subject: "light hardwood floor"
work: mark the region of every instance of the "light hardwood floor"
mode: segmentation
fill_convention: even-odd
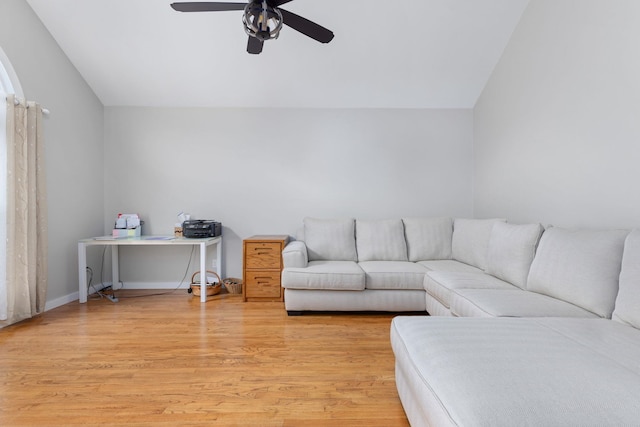
[[[283,303],[243,303],[240,296],[225,294],[213,297],[205,304],[182,291],[167,295],[138,298],[121,298],[117,305],[105,299],[90,299],[87,304],[70,303],[30,320],[0,330],[0,426],[219,426],[408,426],[394,383],[394,359],[389,340],[390,314],[315,314],[288,318]],[[142,291],[120,291],[117,296],[139,295]]]

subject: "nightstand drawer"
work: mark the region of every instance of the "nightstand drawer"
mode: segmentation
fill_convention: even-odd
[[[270,272],[263,272],[246,272],[245,281],[246,297],[251,298],[257,297],[260,298],[280,298],[281,292],[281,275],[280,271]]]
[[[280,269],[281,257],[281,246],[279,243],[267,242],[248,242],[245,249],[246,253],[245,263],[246,262],[245,268],[251,269],[254,268],[269,268]]]

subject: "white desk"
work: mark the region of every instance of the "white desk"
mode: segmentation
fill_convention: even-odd
[[[118,238],[110,238],[107,236],[94,238],[85,239],[78,241],[79,303],[86,303],[88,294],[88,289],[86,267],[86,248],[89,246],[111,246],[112,260],[112,282],[114,286],[119,283],[119,273],[118,250],[119,246],[152,246],[163,245],[167,246],[182,245],[198,246],[200,255],[200,286],[206,286],[206,251],[208,246],[216,245],[217,255],[216,272],[222,277],[221,271],[222,261],[222,251],[221,249],[222,237],[198,238],[175,238],[167,236],[149,236]],[[206,289],[201,288],[201,302],[206,302]]]

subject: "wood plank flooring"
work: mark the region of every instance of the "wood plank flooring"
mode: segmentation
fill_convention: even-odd
[[[288,317],[282,303],[244,303],[238,295],[224,294],[213,297],[205,304],[182,291],[167,295],[136,298],[121,298],[142,295],[143,291],[119,291],[120,302],[115,304],[105,299],[90,299],[87,304],[70,303],[35,318],[0,330],[0,426],[266,426],[408,426],[394,383],[394,359],[389,342],[390,314],[314,314],[297,317]]]

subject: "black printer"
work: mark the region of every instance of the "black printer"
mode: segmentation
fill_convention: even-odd
[[[183,236],[186,238],[201,238],[222,236],[222,227],[220,222],[209,220],[188,220],[183,222],[182,229],[183,227]]]

